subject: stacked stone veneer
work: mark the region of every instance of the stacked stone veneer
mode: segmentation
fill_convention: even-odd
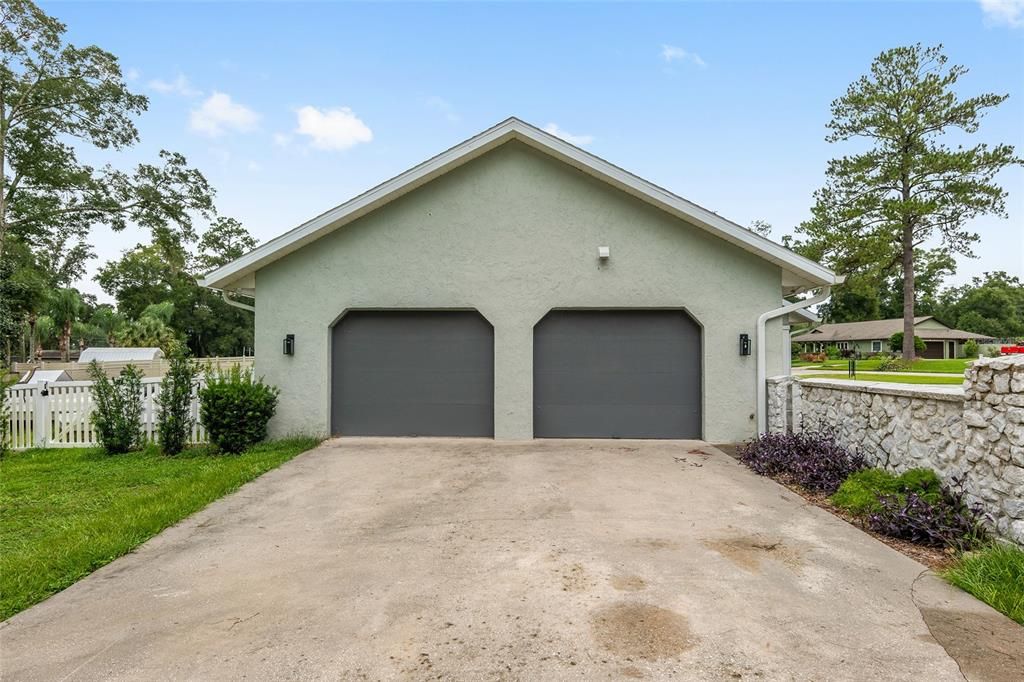
[[[963,388],[939,386],[902,386],[878,383],[854,383],[807,378],[779,377],[768,380],[768,422],[770,431],[828,430],[834,433],[840,442],[863,453],[873,464],[898,472],[917,467],[932,468],[946,481],[962,480],[970,501],[982,504],[998,534],[1024,545],[1024,355],[1004,358],[980,359],[967,369]]]

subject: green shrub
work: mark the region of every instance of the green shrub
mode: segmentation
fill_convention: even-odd
[[[881,508],[880,497],[885,496],[905,500],[908,493],[913,493],[924,500],[933,503],[938,501],[941,495],[941,482],[935,472],[929,469],[912,469],[899,476],[879,468],[870,468],[854,473],[844,481],[829,500],[836,506],[842,508],[857,516],[861,516],[878,512]]]
[[[827,358],[832,360],[840,358],[841,354],[839,350],[836,346],[833,345],[826,347],[825,354]]]
[[[95,360],[90,363],[88,371],[93,383],[91,390],[94,405],[91,419],[96,429],[97,437],[101,445],[108,454],[119,454],[135,450],[143,445],[144,439],[142,424],[142,372],[130,364],[123,368],[118,376],[111,380]]]
[[[992,358],[996,358],[1001,356],[1001,349],[997,346],[989,346],[985,352],[986,357]]]
[[[880,359],[876,368],[876,371],[902,371],[910,368],[910,363],[894,356],[886,354]]]
[[[979,345],[974,339],[970,339],[964,343],[963,348],[964,353],[966,357],[971,358],[977,358],[979,355]]]
[[[890,337],[889,341],[890,349],[894,352],[902,351],[903,340],[904,336],[903,332],[896,332]],[[923,353],[927,347],[924,341],[919,337],[915,335],[914,342],[915,353]]]
[[[982,550],[964,554],[955,565],[944,573],[944,577],[953,584],[970,593],[1018,623],[1024,626],[1024,550],[1008,545],[990,545]]]
[[[206,373],[207,383],[199,392],[201,421],[212,443],[221,450],[230,453],[238,453],[265,439],[267,424],[274,413],[277,403],[278,389],[254,378],[251,370],[242,370],[236,365],[227,371],[216,371],[208,368]]]
[[[189,442],[194,422],[192,411],[192,392],[195,384],[196,368],[186,349],[179,347],[172,352],[169,368],[161,382],[161,390],[155,401],[159,407],[158,420],[158,431],[160,447],[164,454],[175,455],[181,452]]]
[[[10,374],[8,369],[0,362],[0,458],[4,457],[10,453],[10,420],[11,416],[7,390],[11,386],[15,384],[17,380],[17,375]]]

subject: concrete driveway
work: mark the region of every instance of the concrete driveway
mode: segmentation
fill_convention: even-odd
[[[257,480],[52,598],[0,625],[3,679],[664,679],[965,679],[997,679],[1020,671],[1023,629],[964,594],[923,573],[924,568],[701,442],[405,440],[356,439],[330,441]]]

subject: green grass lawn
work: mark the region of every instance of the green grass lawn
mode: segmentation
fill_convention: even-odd
[[[1018,623],[1024,626],[1024,550],[1006,545],[996,545],[977,552],[966,554],[951,568],[944,573],[944,577],[952,583],[993,607]]]
[[[916,359],[911,368],[899,371],[915,372],[954,373],[963,374],[967,364],[976,360],[976,358],[964,359],[950,359],[946,360],[932,359]],[[846,370],[848,363],[848,359],[840,359],[836,360],[827,360],[823,363],[800,363],[794,362],[792,366],[810,367],[824,369],[837,369]],[[875,358],[868,358],[856,361],[858,370],[872,370],[877,369],[881,359]]]
[[[858,372],[855,380],[911,384],[948,385],[961,385],[964,379],[959,376],[931,376],[897,375],[881,372]],[[802,375],[802,378],[818,378],[848,380],[849,376],[845,373],[840,374],[822,373]]]
[[[152,448],[142,452],[110,456],[97,449],[41,449],[15,452],[0,462],[0,621],[75,583],[87,574],[132,550],[149,538],[244,484],[319,443],[311,437],[266,442],[238,456],[212,454],[208,448],[195,448],[175,457],[165,457]]]

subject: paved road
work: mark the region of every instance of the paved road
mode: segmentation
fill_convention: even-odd
[[[923,567],[744,467],[716,449],[699,442],[406,440],[332,440],[246,486],[51,599],[0,625],[3,680],[145,679],[630,679],[964,679],[998,679],[1021,669],[1022,629],[978,602],[923,572]]]

